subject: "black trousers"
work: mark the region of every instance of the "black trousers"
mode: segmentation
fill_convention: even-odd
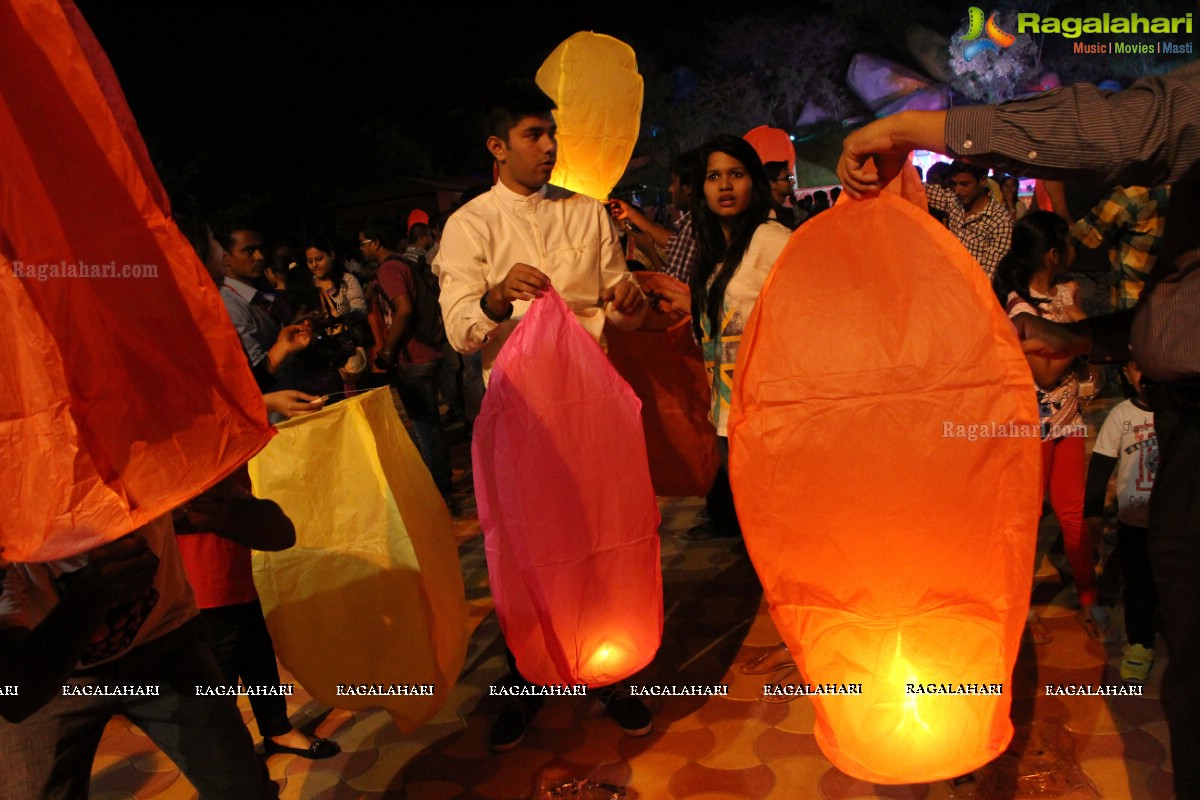
[[[134,649],[116,660],[71,677],[71,685],[97,687],[156,686],[160,695],[131,697],[59,695],[19,724],[0,721],[0,796],[8,800],[76,800],[87,796],[93,759],[109,719],[120,713],[140,728],[172,759],[205,800],[265,800],[278,797],[278,787],[259,758],[233,698],[196,696],[195,686],[217,684],[219,671],[207,646],[201,641],[196,621],[189,621],[177,630]]]
[[[1163,703],[1169,728],[1177,800],[1200,799],[1200,393],[1195,386],[1159,385],[1145,388],[1155,414],[1155,426],[1159,452],[1159,466],[1149,504],[1149,543],[1150,559],[1161,604],[1169,661],[1163,677]]]
[[[727,467],[728,459],[728,440],[724,437],[718,437],[718,450],[721,455],[721,463],[716,474],[713,484],[705,498],[707,511],[711,527],[716,531],[740,538],[742,534],[737,516]]]
[[[248,603],[201,610],[205,639],[213,653],[226,685],[235,685],[239,678],[245,686],[278,686],[280,681],[275,653],[259,601]],[[266,737],[280,736],[293,730],[288,718],[285,697],[277,695],[252,696],[248,698],[260,732]]]
[[[1157,608],[1157,595],[1148,553],[1148,529],[1118,522],[1117,533],[1117,552],[1121,570],[1123,585],[1122,593],[1124,608],[1126,638],[1130,644],[1138,644],[1148,648],[1154,648],[1154,619]]]

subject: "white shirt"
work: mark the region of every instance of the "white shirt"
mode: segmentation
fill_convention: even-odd
[[[712,410],[710,415],[720,437],[727,437],[727,425],[729,417],[735,366],[744,329],[772,267],[789,240],[792,231],[777,221],[767,221],[757,228],[739,264],[724,293],[719,351],[706,322],[701,323],[705,333],[703,349],[712,392]],[[723,264],[717,267],[708,282],[709,287],[723,269]]]
[[[609,303],[604,310],[599,306],[599,294],[622,281],[636,282],[628,270],[607,208],[591,198],[548,184],[526,198],[499,183],[454,213],[446,223],[439,251],[431,267],[440,280],[440,301],[448,339],[455,349],[466,354],[482,348],[485,382],[496,354],[530,306],[530,301],[515,301],[511,319],[499,325],[487,318],[480,306],[481,295],[502,281],[515,263],[527,264],[545,273],[583,327],[599,342],[606,316],[621,328],[632,329],[641,324],[647,306],[633,316],[618,313]]]
[[[1126,400],[1112,409],[1102,426],[1095,443],[1093,453],[1118,458],[1117,467],[1116,496],[1118,507],[1118,519],[1125,524],[1140,527],[1148,527],[1148,503],[1159,461],[1153,413],[1140,408],[1130,400]]]

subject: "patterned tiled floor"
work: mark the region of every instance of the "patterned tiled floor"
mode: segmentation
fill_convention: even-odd
[[[299,687],[288,705],[295,725],[339,741],[343,754],[318,763],[291,756],[272,756],[268,763],[286,798],[405,798],[425,800],[530,798],[536,784],[551,785],[582,777],[634,789],[641,800],[753,800],[792,798],[934,800],[945,798],[1170,798],[1172,793],[1166,729],[1158,697],[1166,649],[1159,640],[1158,659],[1143,697],[1086,698],[1046,697],[1039,689],[1046,684],[1116,684],[1121,645],[1092,644],[1073,620],[1074,591],[1061,586],[1056,564],[1065,565],[1052,516],[1042,522],[1034,598],[1054,639],[1048,646],[1023,646],[1014,675],[1016,737],[1008,752],[960,785],[875,786],[851,779],[832,766],[815,745],[813,708],[806,699],[776,705],[758,700],[764,678],[741,675],[737,665],[769,649],[779,638],[767,615],[753,570],[741,547],[727,543],[683,543],[676,537],[696,522],[702,502],[693,498],[663,500],[662,555],[666,620],[658,659],[633,682],[675,684],[729,684],[728,697],[670,698],[653,703],[655,732],[637,740],[620,734],[593,698],[553,698],[546,703],[523,744],[514,752],[493,756],[485,746],[501,698],[487,697],[487,687],[506,671],[487,584],[482,539],[473,520],[459,523],[460,551],[475,628],[463,674],[445,709],[413,735],[402,735],[383,712],[350,712],[318,706]],[[196,792],[139,730],[118,719],[108,728],[95,763],[92,799],[193,798]],[[1097,403],[1088,413],[1091,433],[1111,402]],[[1107,603],[1118,594],[1110,573],[1100,579]],[[244,717],[257,739],[249,707],[242,700]],[[455,454],[466,464],[464,445]]]

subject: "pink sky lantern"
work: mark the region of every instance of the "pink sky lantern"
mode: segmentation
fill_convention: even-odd
[[[663,604],[658,532],[659,514],[647,464],[637,397],[613,368],[595,340],[583,329],[560,296],[551,289],[533,303],[495,360],[474,435],[472,452],[479,517],[483,528],[490,581],[501,628],[521,674],[533,683],[602,686],[617,682],[648,665],[661,643]]]

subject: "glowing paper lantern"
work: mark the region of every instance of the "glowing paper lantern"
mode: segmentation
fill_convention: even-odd
[[[801,228],[785,248],[763,288],[741,343],[731,415],[731,476],[741,527],[776,623],[808,683],[862,684],[862,696],[814,697],[817,742],[832,762],[849,775],[878,783],[924,782],[963,774],[995,758],[1011,740],[1011,675],[1028,606],[1039,506],[1039,438],[1032,379],[1014,332],[977,265],[957,240],[912,203],[886,192],[872,200],[840,204]],[[1002,694],[934,694],[907,691],[912,687],[1003,684]]]
[[[0,309],[11,330],[0,350],[0,532],[6,560],[37,561],[62,558],[112,540],[187,501],[244,462],[270,439],[264,408],[236,334],[211,279],[167,214],[167,202],[108,61],[73,4],[44,0],[0,3],[0,48],[9,67],[0,73]]]
[[[605,201],[625,171],[638,137],[643,98],[643,81],[637,70],[636,56],[629,46],[615,38],[590,32],[578,32],[560,44],[543,63],[536,76],[537,83],[557,104],[555,118],[558,128],[558,154],[551,180],[553,184]]]
[[[619,373],[630,385],[642,403],[642,424],[646,443],[651,478],[656,494],[666,496],[705,495],[711,487],[719,464],[716,448],[716,431],[710,420],[709,385],[702,354],[692,336],[690,317],[679,313],[668,315],[649,313],[640,331],[625,331],[610,323],[605,329],[608,356]],[[644,292],[651,293],[662,286],[687,293],[687,286],[674,278],[658,273],[641,272],[636,274]]]
[[[764,164],[776,161],[786,161],[789,166],[789,171],[795,173],[795,147],[789,135],[781,129],[765,126],[758,126],[745,134],[744,138],[755,150]]]
[[[464,663],[467,639],[465,594],[449,513],[395,409],[389,389],[381,388],[349,399],[314,414],[279,424],[279,436],[249,464],[256,495],[276,501],[295,523],[298,543],[287,551],[254,553],[255,580],[278,658],[314,698],[334,707],[353,709],[384,707],[403,731],[410,732],[438,712],[445,703]],[[338,684],[407,687],[433,685],[433,695],[337,695]]]
[[[491,587],[502,631],[524,678],[536,683],[603,686],[629,676],[649,663],[660,645],[663,615],[658,528],[659,515],[648,471],[637,398],[557,294],[551,290],[535,302],[497,356],[474,432],[473,457],[477,500],[485,541]]]

